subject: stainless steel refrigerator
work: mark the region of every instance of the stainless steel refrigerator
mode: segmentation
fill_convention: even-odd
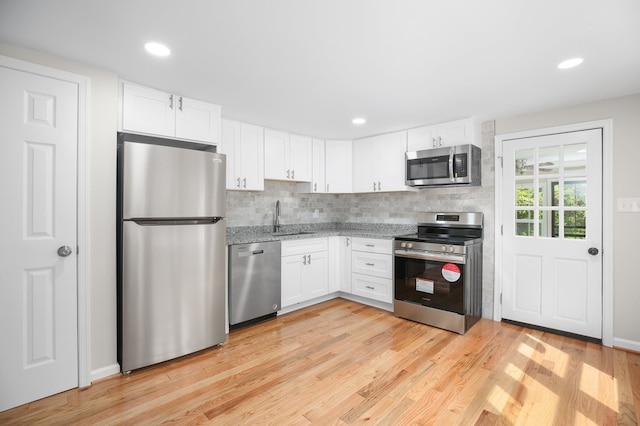
[[[123,133],[118,133],[117,221],[118,315],[118,360],[123,373],[181,356],[220,344],[226,340],[225,323],[225,156],[214,152],[215,146],[197,144]]]

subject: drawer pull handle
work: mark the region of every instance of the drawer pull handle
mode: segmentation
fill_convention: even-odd
[[[375,287],[370,286],[366,285],[365,288],[372,290],[375,290]]]
[[[373,244],[365,244],[366,247],[375,247],[375,245]]]
[[[376,265],[372,263],[365,263],[366,266],[372,266],[372,267]]]

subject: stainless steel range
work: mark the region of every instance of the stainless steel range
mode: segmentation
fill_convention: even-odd
[[[463,334],[481,318],[482,302],[482,256],[483,214],[463,212],[457,213],[425,212],[418,215],[418,233],[396,237],[394,243],[394,262],[395,266],[394,287],[394,314],[397,316]]]

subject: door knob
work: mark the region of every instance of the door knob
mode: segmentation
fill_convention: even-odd
[[[588,253],[593,256],[597,255],[599,252],[598,248],[592,247],[588,249]]]
[[[72,252],[72,249],[68,246],[62,246],[58,248],[57,253],[60,257],[65,257],[69,256]]]

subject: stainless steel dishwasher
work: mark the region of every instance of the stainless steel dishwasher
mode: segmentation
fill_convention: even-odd
[[[281,308],[281,250],[280,241],[271,241],[256,243],[229,245],[229,321],[231,328],[244,325],[264,319],[270,316],[275,316],[277,311]]]

